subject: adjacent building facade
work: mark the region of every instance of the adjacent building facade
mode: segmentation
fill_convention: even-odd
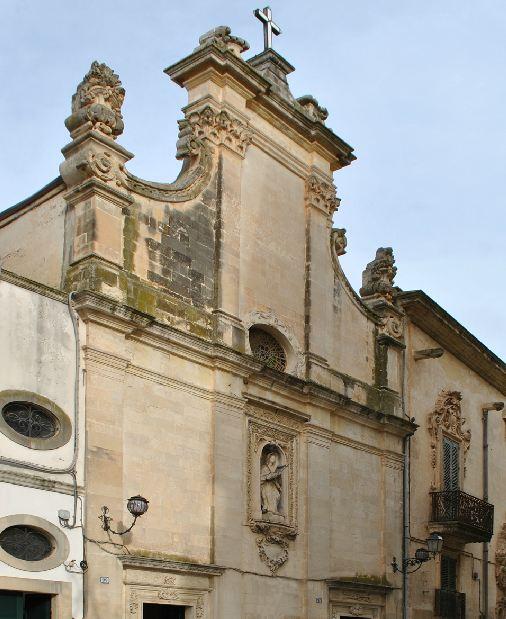
[[[505,426],[500,407],[505,391],[505,365],[422,292],[404,292],[395,287],[393,250],[381,247],[365,270],[360,295],[351,288],[338,262],[346,247],[345,230],[331,227],[339,203],[331,175],[354,160],[352,148],[325,126],[327,112],[311,95],[294,99],[286,80],[293,66],[271,49],[244,61],[247,43],[222,26],[202,36],[194,52],[165,70],[171,79],[189,92],[176,148],[182,171],[172,183],[148,182],[129,173],[127,163],[134,156],[115,140],[124,131],[121,109],[125,92],[117,74],[95,61],[74,94],[60,175],[38,193],[0,215],[0,279],[2,363],[0,394],[0,606],[16,617],[167,619],[175,618],[318,619],[506,616]],[[444,538],[443,552],[421,563],[409,578],[391,567],[394,555],[401,569],[434,531]]]

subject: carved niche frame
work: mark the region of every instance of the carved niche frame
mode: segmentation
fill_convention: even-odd
[[[260,534],[256,541],[260,559],[266,564],[273,575],[289,560],[289,541],[295,539],[298,533],[299,450],[300,435],[304,424],[308,421],[308,417],[276,406],[250,401],[246,407],[248,441],[246,471],[247,488],[246,495],[246,511],[247,523],[253,532]],[[285,488],[283,508],[284,522],[274,522],[263,517],[261,507],[260,484],[261,457],[265,446],[276,446],[282,453],[282,461],[286,466],[282,479],[283,488]]]
[[[460,445],[460,469],[465,477],[465,463],[471,440],[471,431],[464,427],[466,420],[462,415],[461,404],[462,396],[461,392],[445,389],[439,393],[434,409],[429,416],[428,429],[430,435],[431,463],[433,474],[432,488],[437,491],[442,485],[443,466],[442,461],[442,450],[443,438],[447,437]]]

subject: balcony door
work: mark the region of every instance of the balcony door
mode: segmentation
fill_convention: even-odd
[[[443,490],[448,491],[459,490],[460,468],[460,444],[444,436],[443,441]]]

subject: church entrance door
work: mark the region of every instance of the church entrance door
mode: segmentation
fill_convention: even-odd
[[[143,603],[143,619],[185,619],[185,606],[178,606],[167,604],[163,604]]]

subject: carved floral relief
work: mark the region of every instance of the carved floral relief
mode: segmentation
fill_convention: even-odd
[[[339,206],[340,200],[336,195],[336,188],[333,183],[325,181],[313,174],[306,179],[306,204],[317,208],[323,211],[330,219]]]
[[[462,395],[459,391],[443,390],[438,397],[433,411],[429,416],[428,425],[428,429],[431,439],[431,465],[435,472],[437,470],[441,449],[441,444],[444,433],[460,443],[463,448],[464,462],[470,446],[471,434],[470,430],[464,427],[466,422],[462,415],[461,406]],[[437,477],[435,473],[433,486],[437,487]]]
[[[189,113],[187,117],[187,121],[196,139],[208,139],[217,146],[222,144],[227,146],[239,154],[244,156],[247,147],[250,143],[252,138],[251,131],[247,125],[237,118],[232,117],[226,110],[216,111],[208,105],[201,110]]]

